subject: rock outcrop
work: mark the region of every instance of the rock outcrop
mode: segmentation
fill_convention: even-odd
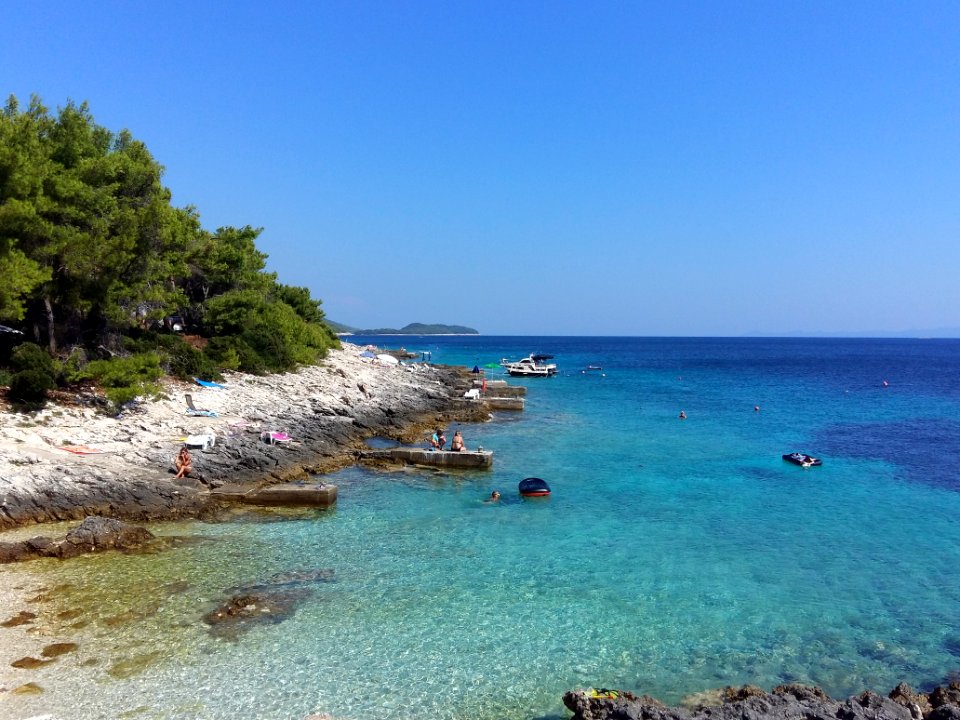
[[[18,542],[0,542],[0,563],[8,563],[45,557],[65,559],[88,553],[109,550],[121,550],[126,551],[140,548],[155,537],[143,527],[133,526],[115,519],[102,517],[88,517],[79,526],[68,531],[65,537],[57,541],[45,536],[39,536]]]
[[[572,720],[960,720],[960,684],[952,683],[927,694],[913,692],[909,686],[901,684],[886,697],[868,691],[841,701],[832,699],[819,689],[798,685],[778,686],[768,693],[751,686],[724,689],[720,694],[722,704],[715,706],[700,706],[692,708],[668,707],[648,696],[637,696],[627,691],[585,689],[566,692],[562,701],[573,714]]]

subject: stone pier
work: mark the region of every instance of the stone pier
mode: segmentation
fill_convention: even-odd
[[[487,469],[493,466],[493,451],[439,451],[421,448],[397,448],[362,451],[360,455],[361,460],[376,461],[392,461],[408,464],[447,468],[468,469]]]

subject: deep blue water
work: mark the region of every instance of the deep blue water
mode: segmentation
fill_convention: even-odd
[[[79,599],[96,592],[104,609],[89,643],[133,656],[157,647],[159,655],[128,680],[92,665],[53,675],[44,700],[19,700],[25,711],[52,710],[77,698],[92,719],[145,705],[155,717],[296,718],[324,710],[339,718],[522,719],[567,717],[559,698],[566,689],[591,685],[617,687],[675,702],[690,693],[729,684],[814,683],[839,697],[868,687],[886,691],[901,681],[928,687],[960,667],[960,340],[569,338],[459,337],[349,338],[352,342],[430,351],[435,362],[475,366],[544,351],[555,355],[561,371],[555,378],[510,381],[529,386],[525,413],[499,413],[492,423],[461,426],[468,446],[494,450],[494,470],[448,474],[418,471],[382,475],[356,468],[336,474],[341,496],[336,511],[270,523],[158,526],[158,533],[187,532],[212,539],[156,556],[84,560],[81,565],[44,565],[52,581],[70,582]],[[333,568],[335,581],[310,587],[315,595],[290,620],[255,630],[232,642],[211,638],[197,618],[197,603],[210,602],[225,589],[279,572],[314,567]],[[106,623],[112,613],[131,612],[173,578],[189,582],[190,592],[166,598],[161,609],[128,626]],[[521,500],[515,484],[530,474],[546,478],[555,492],[546,501]],[[821,468],[799,469],[780,458],[794,449],[824,458]],[[495,487],[505,495],[499,506],[482,502]]]

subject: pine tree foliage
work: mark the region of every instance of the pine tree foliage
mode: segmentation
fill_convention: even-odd
[[[258,372],[278,371],[317,361],[338,342],[325,323],[320,301],[312,299],[308,290],[279,284],[276,275],[265,271],[267,256],[255,247],[260,230],[252,227],[221,227],[213,233],[202,228],[196,209],[173,207],[169,190],[162,185],[163,168],[127,129],[114,133],[96,124],[87,104],[70,102],[53,114],[34,96],[24,110],[12,95],[0,113],[0,321],[17,328],[54,355],[66,355],[71,348],[83,347],[117,359],[154,351],[165,371],[184,372],[186,368],[214,376],[219,368],[236,368]],[[187,349],[178,335],[171,336],[171,317],[178,318],[178,328],[195,338]],[[105,367],[93,367],[104,378]]]

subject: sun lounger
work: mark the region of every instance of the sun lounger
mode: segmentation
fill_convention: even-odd
[[[292,441],[292,437],[284,432],[270,432],[266,431],[261,433],[261,440],[270,444],[275,444],[288,442]]]
[[[185,444],[188,448],[205,450],[214,448],[216,436],[211,432],[197,435],[191,435],[186,438]]]
[[[480,389],[474,388],[465,392],[463,397],[470,400],[478,400],[480,397]]]
[[[219,414],[214,411],[203,409],[199,409],[194,406],[193,400],[191,394],[185,394],[185,400],[188,407],[186,414],[192,416],[217,417]]]

